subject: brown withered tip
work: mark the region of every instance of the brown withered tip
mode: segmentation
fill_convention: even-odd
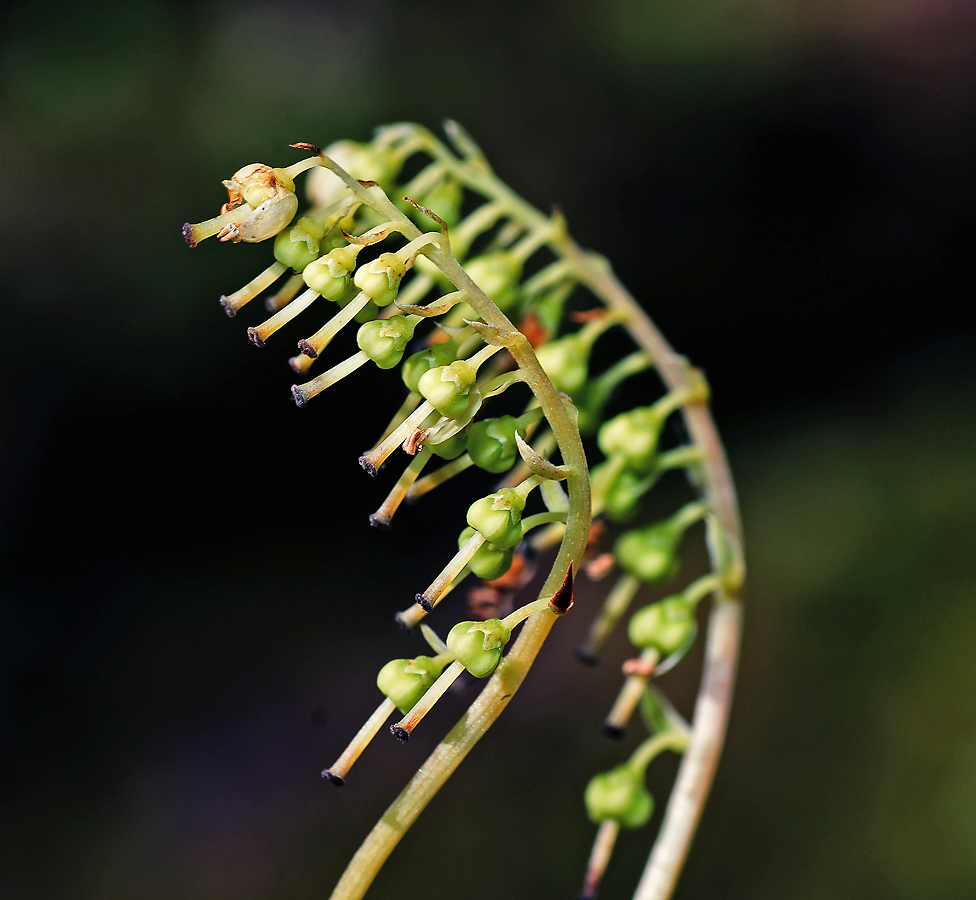
[[[322,777],[326,779],[334,785],[338,787],[344,786],[345,782],[343,778],[334,774],[330,770],[326,769],[321,772]]]
[[[197,241],[193,238],[192,231],[192,225],[189,223],[185,223],[183,227],[183,235],[186,242],[191,248],[195,248],[197,245]]]
[[[317,358],[317,353],[307,340],[303,339],[298,342],[299,351],[303,354],[313,359]]]
[[[308,150],[318,155],[322,155],[322,151],[318,147],[313,144],[305,142],[301,142],[288,145],[293,148]]]
[[[433,607],[429,600],[421,593],[417,593],[415,596],[415,600],[421,607],[424,611],[428,613],[432,612]]]
[[[410,732],[403,728],[397,725],[391,725],[390,728],[391,732],[396,739],[402,743],[408,742],[410,738]]]
[[[601,729],[605,735],[615,740],[620,739],[624,736],[624,729],[621,727],[608,722],[603,722],[601,725]]]
[[[291,392],[292,398],[297,407],[301,408],[306,405],[307,401],[303,391],[299,385],[292,385]]]
[[[256,347],[261,348],[265,347],[265,341],[261,338],[257,329],[253,327],[248,327],[247,332],[248,336],[251,341]]]
[[[589,666],[597,666],[599,663],[599,658],[588,646],[578,646],[574,652],[577,658],[583,663]]]
[[[377,473],[376,467],[369,461],[365,455],[359,457],[358,461],[360,465],[371,477],[375,477]]]
[[[224,294],[220,298],[220,303],[228,317],[232,318],[236,316],[237,311],[231,304],[228,298]]]
[[[555,595],[550,599],[550,608],[558,615],[564,614],[573,606],[573,568],[571,562],[563,583],[557,591]]]
[[[371,526],[384,531],[390,531],[392,526],[390,518],[387,516],[374,513],[369,516],[369,521]]]

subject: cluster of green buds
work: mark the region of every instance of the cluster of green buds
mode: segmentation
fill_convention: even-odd
[[[500,183],[469,136],[453,123],[448,128],[454,151],[417,125],[389,126],[368,143],[340,141],[321,151],[312,144],[294,144],[311,155],[286,168],[247,165],[226,182],[228,200],[217,217],[183,229],[192,247],[211,235],[224,242],[272,240],[273,263],[220,303],[232,317],[283,277],[285,283],[264,301],[271,318],[247,328],[251,342],[260,347],[313,306],[333,310],[324,325],[301,339],[289,365],[305,379],[290,390],[299,407],[371,362],[381,370],[400,369],[398,410],[359,464],[373,477],[401,448],[408,460],[370,524],[388,529],[399,507],[474,469],[500,477],[494,490],[469,505],[455,555],[395,618],[407,631],[419,625],[432,653],[393,659],[381,668],[375,682],[384,699],[324,777],[342,785],[351,766],[391,715],[401,715],[389,730],[404,742],[459,676],[489,680],[485,695],[502,704],[519,683],[556,617],[571,608],[574,569],[582,565],[595,581],[616,567],[620,573],[579,655],[593,663],[639,590],[675,578],[684,534],[698,521],[708,521],[710,547],[722,545],[722,576],[709,574],[633,615],[627,632],[639,654],[624,663],[625,685],[603,727],[618,735],[638,707],[653,734],[626,763],[593,778],[585,792],[586,811],[600,829],[586,884],[596,885],[618,829],[645,826],[655,805],[643,782],[647,765],[663,749],[683,751],[688,727],[657,695],[650,679],[681,659],[697,635],[697,604],[710,593],[739,588],[727,572],[742,572],[737,546],[717,522],[700,441],[661,450],[662,432],[670,415],[707,403],[708,389],[699,373],[685,365],[676,376],[669,349],[650,324],[633,328],[641,310],[608,280],[606,263],[581,251],[569,237],[561,215],[543,216]],[[457,622],[442,641],[424,622],[467,576],[516,592],[530,579],[511,574],[559,545],[542,595],[503,616]],[[603,524],[631,521],[663,472],[685,469],[704,490],[665,520],[612,533],[612,552],[599,552]],[[621,384],[655,367],[670,389],[659,401],[606,417],[605,412]],[[638,348],[594,373],[594,346],[611,328],[628,333]],[[351,322],[358,323],[355,351],[312,378],[306,375]],[[581,287],[603,304],[594,309],[569,309]],[[305,171],[308,208],[300,215],[295,178]],[[599,452],[605,458],[590,468],[585,455]],[[423,472],[432,459],[442,459],[436,471]]]

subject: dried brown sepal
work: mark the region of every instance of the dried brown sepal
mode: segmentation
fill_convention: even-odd
[[[445,221],[432,211],[416,202],[410,197],[404,196],[404,201],[408,203],[426,215],[441,226],[442,232],[445,237],[449,239],[449,230]]]
[[[408,455],[414,456],[424,445],[431,431],[430,427],[423,429],[416,429],[409,435],[403,443],[402,448]]]
[[[571,562],[563,583],[549,602],[550,609],[557,615],[561,615],[569,611],[573,604],[573,565]]]
[[[627,676],[638,676],[642,678],[650,678],[654,675],[658,662],[639,658],[627,659],[622,665],[623,674]]]

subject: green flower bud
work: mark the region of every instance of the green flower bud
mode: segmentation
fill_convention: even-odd
[[[537,358],[556,389],[570,395],[578,391],[585,385],[588,375],[589,345],[577,339],[575,335],[570,335],[540,346],[536,350]]]
[[[461,622],[454,626],[449,633],[446,641],[448,648],[459,662],[475,677],[486,677],[496,669],[501,659],[503,649],[511,637],[511,631],[498,618],[478,622],[470,621]]]
[[[377,677],[377,686],[384,695],[394,702],[398,709],[405,714],[412,709],[438,677],[444,666],[431,657],[419,656],[414,659],[400,659],[392,660],[382,667]]]
[[[598,444],[601,451],[607,456],[620,456],[626,459],[628,467],[639,472],[646,473],[652,469],[655,461],[659,437],[664,421],[658,410],[653,407],[641,407],[621,414],[608,421],[598,431]]]
[[[664,658],[677,651],[692,639],[697,630],[694,605],[688,602],[681,594],[668,597],[658,602],[646,606],[633,615],[628,625],[628,637],[634,645],[643,649],[657,649]]]
[[[302,273],[307,286],[329,300],[338,300],[345,291],[349,282],[349,276],[355,267],[356,258],[362,248],[358,245],[346,244],[309,263]]]
[[[277,261],[292,268],[294,272],[301,273],[309,263],[319,257],[321,249],[321,242],[324,235],[324,227],[313,219],[303,216],[290,228],[278,234],[274,246],[274,254]]]
[[[672,576],[678,569],[677,549],[683,532],[674,527],[668,520],[645,528],[624,533],[616,541],[613,552],[618,564],[643,582],[656,583],[664,581]]]
[[[518,296],[516,288],[522,271],[522,263],[509,251],[498,251],[477,257],[465,263],[464,268],[472,279],[502,311],[513,306]]]
[[[357,344],[380,369],[389,369],[399,364],[407,345],[413,336],[415,324],[404,315],[396,315],[389,318],[370,321],[362,325],[357,334]]]
[[[608,820],[615,820],[624,828],[639,828],[648,822],[653,812],[653,798],[644,786],[644,774],[625,764],[593,777],[585,789],[584,800],[590,820],[596,825]]]
[[[467,513],[467,524],[483,535],[494,546],[505,549],[517,546],[522,540],[521,512],[524,508],[525,500],[518,492],[510,488],[504,488],[497,492],[472,503]]]
[[[399,289],[399,285],[407,270],[406,265],[396,253],[383,253],[373,261],[361,266],[356,272],[354,279],[356,286],[379,306],[386,306],[396,298]]]
[[[484,419],[472,425],[468,445],[468,451],[474,464],[487,471],[496,474],[507,471],[515,462],[518,456],[518,448],[515,441],[516,429],[524,439],[526,435],[524,428],[519,428],[519,421],[514,417],[506,415],[500,417]]]
[[[426,443],[433,454],[444,460],[452,460],[464,453],[467,447],[469,436],[468,430],[464,429],[446,440],[438,443]]]
[[[453,228],[460,219],[463,191],[460,182],[449,178],[441,181],[434,187],[422,195],[418,202],[423,206],[429,209],[445,221],[449,228]],[[420,215],[419,211],[413,210]],[[422,227],[426,226],[426,221]]]
[[[620,468],[605,487],[603,495],[603,508],[609,518],[615,521],[626,521],[634,517],[640,509],[641,499],[648,486],[648,480],[637,473],[627,468]]]
[[[459,418],[468,408],[477,395],[476,378],[477,372],[471,364],[463,360],[458,360],[450,364],[432,368],[422,375],[418,382],[418,391],[442,415],[448,418]]]
[[[432,368],[447,365],[455,361],[457,353],[457,345],[453,340],[431,345],[425,349],[414,353],[405,360],[401,369],[401,374],[403,381],[407,388],[415,393],[419,392],[418,384],[421,376]]]
[[[396,156],[388,151],[377,149],[373,145],[344,140],[334,143],[326,148],[324,152],[355,178],[361,180],[371,180],[383,183],[395,174],[397,166]],[[331,171],[323,167],[316,167],[309,172],[306,182],[306,194],[310,203],[318,207],[328,206],[346,194],[348,189],[344,182]]]
[[[482,545],[468,563],[469,567],[476,576],[485,580],[491,580],[501,577],[511,568],[516,548],[500,548],[486,541]],[[458,541],[459,550],[476,532],[474,528],[468,527],[462,531]]]

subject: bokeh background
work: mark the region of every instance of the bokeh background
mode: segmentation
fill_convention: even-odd
[[[133,2],[22,4],[6,13],[0,34],[0,161],[2,165],[0,374],[0,896],[13,899],[325,898],[369,826],[469,698],[450,696],[407,747],[378,739],[341,792],[318,777],[376,702],[373,674],[387,658],[421,652],[390,618],[440,564],[466,500],[455,495],[406,512],[392,534],[373,534],[365,522],[389,486],[364,477],[355,460],[396,404],[387,381],[368,375],[299,413],[291,404],[284,343],[256,353],[244,334],[259,312],[228,322],[216,302],[266,265],[267,247],[183,244],[179,226],[214,214],[224,179],[245,162],[291,163],[290,142],[365,139],[380,122],[458,118],[482,144],[500,175],[539,207],[560,203],[578,240],[605,253],[676,346],[707,370],[743,503],[751,573],[743,662],[726,754],[678,898],[970,898],[976,894],[976,468],[976,341],[969,325],[976,194],[976,7],[966,0],[603,0],[599,2]],[[624,756],[596,727],[616,692],[620,640],[597,671],[582,669],[570,654],[597,600],[586,588],[518,699],[397,851],[370,897],[573,897],[593,833],[579,800],[588,777]],[[659,819],[622,839],[602,895],[629,897]],[[668,676],[670,691],[687,711],[696,675],[690,663]],[[652,768],[652,789],[663,802],[675,765],[663,759]]]

